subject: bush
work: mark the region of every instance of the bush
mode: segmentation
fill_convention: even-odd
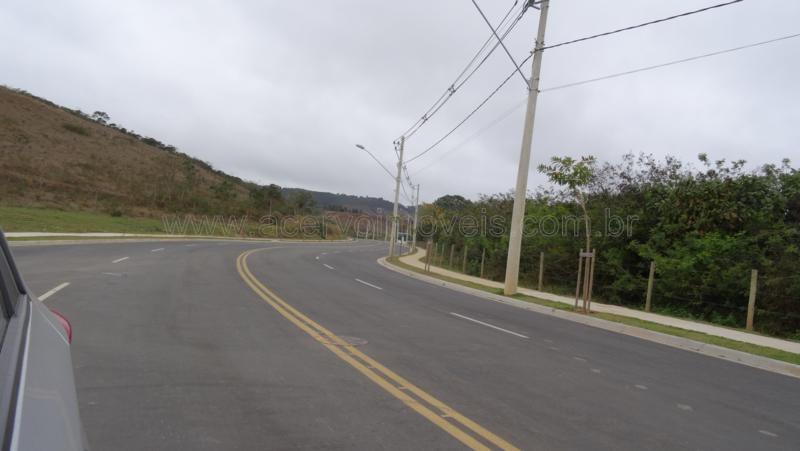
[[[84,136],[90,136],[90,132],[84,127],[77,125],[68,123],[64,123],[63,128],[73,133]]]

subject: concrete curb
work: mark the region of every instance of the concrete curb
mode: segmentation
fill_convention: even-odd
[[[800,366],[785,362],[684,338],[592,317],[567,311],[555,309],[524,301],[500,295],[489,293],[481,290],[442,280],[398,267],[386,261],[386,257],[382,257],[376,261],[383,267],[415,279],[485,299],[534,312],[547,315],[601,329],[626,335],[684,350],[701,354],[800,379]]]

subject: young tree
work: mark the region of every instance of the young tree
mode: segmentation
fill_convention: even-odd
[[[587,195],[586,188],[592,181],[595,175],[596,167],[596,161],[594,156],[582,156],[579,161],[569,157],[552,157],[549,165],[543,164],[539,165],[538,171],[546,175],[551,182],[566,189],[569,195],[573,197],[580,207],[583,213],[585,226],[586,246],[587,253],[591,250],[591,228],[590,219],[587,206]]]
[[[107,113],[100,111],[95,111],[90,118],[97,122],[101,124],[106,125],[110,119],[110,117]]]
[[[290,195],[289,201],[293,208],[296,215],[315,206],[315,202],[311,193],[307,191],[300,190],[295,192]]]

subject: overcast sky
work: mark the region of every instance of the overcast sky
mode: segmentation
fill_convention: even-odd
[[[191,0],[181,1],[143,0],[120,2],[73,0],[4,0],[0,6],[0,83],[28,91],[69,107],[110,113],[113,122],[166,142],[227,172],[260,183],[391,198],[394,182],[355,143],[364,144],[389,166],[393,164],[392,141],[408,128],[450,84],[491,32],[469,0],[341,1]],[[554,155],[593,155],[612,162],[628,151],[677,156],[695,162],[697,153],[706,152],[713,158],[746,159],[753,165],[800,157],[800,38],[635,75],[540,94],[529,188],[545,182],[534,167]],[[544,52],[541,88],[545,88],[729,48],[800,32],[800,3],[796,0],[747,0],[742,3],[641,29]],[[421,184],[421,199],[429,201],[449,192],[470,196],[509,191],[514,185],[525,107],[518,107],[501,122],[473,136],[525,98],[527,91],[518,76],[441,146],[408,166],[413,180]],[[551,0],[546,42],[555,43],[719,3],[724,0]],[[406,153],[412,157],[447,132],[514,69],[506,55],[498,50],[452,100],[407,143]],[[532,49],[539,13],[530,9],[508,38],[508,47],[519,61]],[[491,21],[497,23],[514,0],[479,0]]]

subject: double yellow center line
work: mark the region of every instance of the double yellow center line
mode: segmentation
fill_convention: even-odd
[[[347,363],[387,392],[470,448],[476,450],[488,450],[494,448],[517,451],[516,447],[464,416],[363,353],[350,344],[297,310],[266,287],[252,274],[247,264],[247,258],[254,253],[266,249],[256,249],[242,253],[237,259],[237,269],[241,277],[254,292],[288,320],[312,337],[342,360]]]

